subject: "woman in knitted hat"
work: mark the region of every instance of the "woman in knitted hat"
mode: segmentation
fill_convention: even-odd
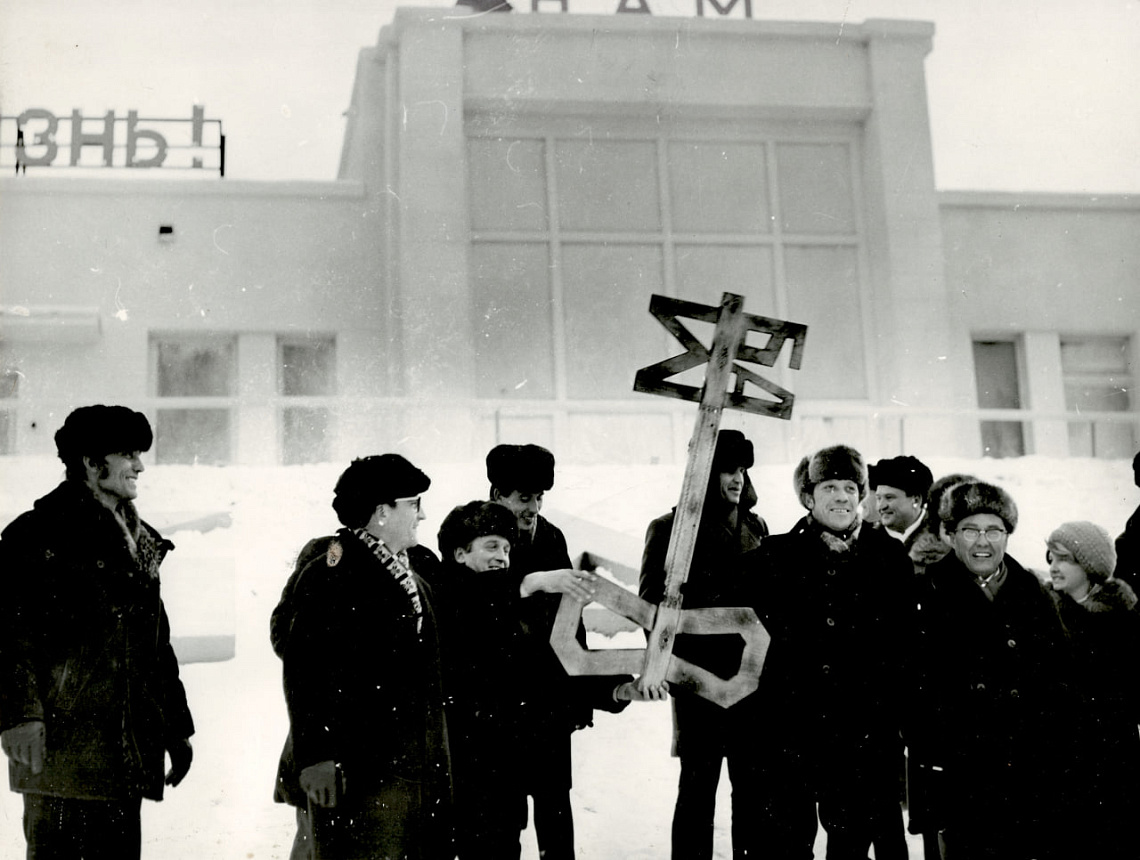
[[[1017,506],[1005,490],[989,483],[969,481],[951,487],[938,509],[953,551],[917,578],[920,631],[918,656],[919,694],[907,741],[911,757],[942,777],[941,800],[929,813],[942,827],[940,834],[947,857],[1023,860],[1053,856],[1066,816],[1056,814],[1066,800],[1063,776],[1071,765],[1069,728],[1074,718],[1066,682],[1068,642],[1052,598],[1043,582],[1004,551],[1018,520]]]
[[[1060,524],[1047,539],[1047,556],[1054,597],[1073,644],[1076,667],[1076,685],[1083,699],[1079,723],[1071,729],[1080,738],[1081,750],[1078,766],[1071,779],[1069,795],[1078,805],[1079,819],[1088,823],[1075,836],[1072,855],[1102,858],[1134,858],[1137,854],[1132,819],[1140,805],[1140,687],[1135,678],[1133,655],[1140,653],[1140,611],[1136,594],[1126,582],[1113,577],[1117,554],[1106,530],[1092,522],[1080,521]]]

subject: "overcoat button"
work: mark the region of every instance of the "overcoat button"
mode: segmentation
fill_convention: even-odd
[[[96,563],[96,567],[100,569],[103,569],[105,565],[103,561],[101,560],[97,560]]]
[[[835,626],[835,621],[834,619],[829,617],[826,620],[827,625],[833,627]]]
[[[1013,639],[1009,639],[1007,643],[1007,645],[1011,648],[1015,648],[1016,646],[1016,641]]]

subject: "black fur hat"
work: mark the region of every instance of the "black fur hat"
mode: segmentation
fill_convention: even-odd
[[[924,502],[933,481],[933,476],[929,468],[914,456],[902,455],[897,457],[884,459],[868,467],[868,480],[871,491],[882,485],[898,488],[908,496],[921,496]]]
[[[351,528],[360,528],[366,525],[380,503],[392,503],[397,499],[417,496],[427,491],[431,483],[430,478],[401,455],[390,454],[374,455],[354,460],[341,475],[335,487],[332,505],[342,525]]]
[[[953,532],[964,518],[977,514],[992,514],[1002,519],[1008,532],[1012,534],[1016,527],[1018,519],[1017,507],[1011,496],[1003,489],[995,485],[979,481],[974,481],[953,485],[942,498],[938,513],[948,532]]]
[[[517,518],[507,507],[495,502],[473,501],[455,508],[443,520],[437,537],[441,558],[446,562],[453,560],[455,549],[468,549],[475,539],[493,534],[505,538],[513,543],[517,535]]]
[[[713,475],[723,472],[735,471],[738,467],[746,470],[754,466],[754,452],[753,445],[740,430],[726,429],[718,432],[711,470]]]
[[[802,503],[805,496],[811,496],[816,485],[827,480],[851,480],[859,487],[861,497],[867,493],[867,473],[862,455],[856,450],[846,445],[836,445],[824,448],[809,456],[804,457],[797,466],[793,476],[794,486],[798,497]]]
[[[545,492],[551,489],[554,483],[555,457],[549,450],[534,444],[500,444],[491,449],[486,458],[487,478],[492,487],[506,494],[516,490],[529,493]]]
[[[99,460],[112,453],[141,451],[148,451],[153,443],[153,432],[146,416],[125,406],[96,404],[77,408],[70,413],[54,437],[59,458],[64,463],[69,477],[80,477],[84,472],[82,462],[84,455]]]

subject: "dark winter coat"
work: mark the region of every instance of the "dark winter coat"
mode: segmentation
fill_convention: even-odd
[[[1117,556],[1117,563],[1114,575],[1117,579],[1125,581],[1135,590],[1140,588],[1140,506],[1129,518],[1126,523],[1124,531],[1116,538],[1115,545]]]
[[[766,523],[744,506],[736,506],[737,516],[734,524],[729,517],[730,508],[718,498],[707,498],[687,578],[681,589],[683,609],[739,606],[743,599],[736,567],[742,555],[757,548],[769,533]],[[695,695],[679,692],[671,699],[674,710],[673,754],[680,756],[704,752],[718,754],[735,748],[739,735],[752,730],[743,721],[745,708],[737,706],[728,709]],[[675,638],[673,654],[722,678],[731,678],[739,669],[744,643],[738,634],[708,635],[682,634]],[[659,604],[664,598],[666,573],[665,562],[676,514],[675,509],[651,522],[647,530],[639,583],[639,596],[653,604]]]
[[[537,704],[530,695],[532,661],[520,620],[523,599],[519,590],[521,575],[509,570],[475,572],[453,561],[445,561],[436,571],[436,588],[445,666],[444,681],[448,704],[448,726],[453,765],[457,819],[462,856],[489,849],[487,840],[513,838],[515,845],[527,819],[524,738],[528,736],[529,725],[547,717],[543,709],[531,714]]]
[[[330,544],[336,539],[336,535],[327,535],[309,540],[298,554],[293,571],[283,588],[280,600],[270,616],[270,640],[274,651],[278,657],[283,657],[285,644],[291,631],[296,612],[296,600],[297,584],[303,571],[313,560],[325,555]],[[433,578],[431,573],[439,566],[439,560],[431,550],[419,544],[408,549],[409,564],[417,574],[431,582]]]
[[[755,610],[772,638],[756,694],[756,738],[761,757],[786,760],[815,792],[861,793],[897,790],[897,770],[906,688],[906,657],[914,628],[912,595],[913,569],[900,541],[862,525],[849,548],[839,551],[825,542],[822,527],[808,515],[784,535],[770,536],[741,562]]]
[[[173,545],[135,515],[132,504],[124,507],[128,523],[138,527],[134,557],[117,518],[81,483],[65,481],[8,526],[0,537],[0,591],[4,596],[5,620],[0,636],[0,729],[37,719],[45,723],[46,755],[43,771],[34,776],[28,766],[10,763],[11,786],[16,791],[86,799],[162,798],[166,750],[194,734],[194,728],[170,639],[169,625],[160,595],[159,564]]]
[[[283,643],[284,685],[293,742],[281,761],[278,796],[301,807],[305,802],[296,779],[305,767],[329,760],[336,762],[344,776],[347,792],[362,796],[395,786],[406,786],[410,799],[424,798],[424,814],[447,805],[450,798],[450,766],[443,703],[440,656],[433,595],[427,582],[416,576],[423,604],[422,629],[418,632],[409,597],[360,538],[343,528],[325,551],[302,570],[292,595],[293,621]],[[423,825],[439,829],[438,821],[424,820]]]
[[[629,676],[569,676],[548,642],[562,595],[543,593],[532,594],[521,603],[519,617],[523,632],[527,665],[524,671],[531,702],[526,730],[520,737],[525,780],[529,793],[551,790],[569,790],[572,785],[570,735],[575,730],[592,725],[594,708],[618,713],[629,703],[613,701],[613,688]],[[539,514],[533,540],[512,542],[509,569],[519,580],[528,573],[572,568],[565,538],[560,530]],[[576,637],[582,646],[586,647],[586,630],[580,622]]]
[[[930,567],[919,583],[920,628],[918,712],[908,739],[912,758],[943,770],[942,808],[929,810],[929,816],[966,841],[997,856],[1035,856],[1045,849],[1043,824],[1062,796],[1064,777],[1073,764],[1066,738],[1074,713],[1069,684],[1070,658],[1067,637],[1051,595],[1037,576],[1006,555],[1007,577],[992,603],[957,556],[952,554]]]
[[[1133,818],[1140,805],[1140,683],[1134,671],[1135,656],[1140,653],[1140,609],[1135,592],[1127,583],[1112,578],[1091,592],[1083,604],[1059,592],[1052,595],[1071,638],[1074,656],[1074,685],[1080,697],[1079,720],[1063,730],[1073,735],[1079,746],[1076,769],[1065,785],[1065,799],[1077,804],[1079,820],[1097,822],[1095,827],[1082,827],[1082,843],[1086,857],[1134,857],[1136,853]]]

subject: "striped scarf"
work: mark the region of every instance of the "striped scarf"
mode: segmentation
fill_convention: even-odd
[[[367,546],[409,597],[416,622],[417,635],[422,632],[423,618],[423,604],[415,578],[408,565],[405,553],[395,554],[380,540],[362,528],[356,528],[351,531]]]

